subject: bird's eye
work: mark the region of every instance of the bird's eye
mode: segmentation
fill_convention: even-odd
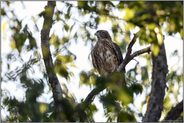
[[[105,33],[103,32],[100,33],[103,35],[105,35]]]

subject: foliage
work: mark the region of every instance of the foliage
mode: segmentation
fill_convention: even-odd
[[[76,54],[70,52],[69,48],[72,42],[79,43],[82,39],[87,44],[95,45],[94,44],[95,39],[92,32],[96,30],[100,24],[104,23],[109,21],[112,25],[111,28],[112,38],[121,48],[122,53],[124,55],[127,45],[130,41],[133,30],[138,29],[140,33],[138,38],[140,45],[145,45],[152,44],[152,50],[155,57],[159,52],[159,48],[164,40],[164,36],[163,31],[167,35],[173,35],[179,33],[182,39],[183,37],[183,12],[182,10],[183,2],[178,1],[172,2],[158,2],[138,1],[134,2],[126,1],[118,1],[114,2],[108,1],[77,1],[74,3],[66,1],[62,2],[56,2],[56,4],[60,3],[65,7],[61,8],[57,5],[54,15],[54,21],[53,26],[57,26],[58,23],[62,23],[60,29],[62,34],[58,34],[55,30],[50,35],[50,39],[49,43],[52,50],[52,56],[54,59],[54,69],[58,76],[69,82],[73,76],[72,68],[75,68]],[[48,102],[40,102],[39,99],[45,93],[51,93],[51,88],[49,86],[48,79],[42,59],[40,59],[39,38],[36,34],[41,33],[38,24],[40,20],[45,13],[41,12],[33,17],[30,21],[34,25],[26,24],[24,18],[20,19],[15,12],[16,8],[12,10],[10,6],[16,3],[7,1],[2,3],[1,13],[2,19],[7,19],[9,28],[11,35],[8,40],[9,40],[10,51],[3,58],[3,64],[6,69],[3,68],[2,75],[2,79],[3,83],[13,80],[18,82],[26,90],[24,100],[19,100],[15,97],[9,96],[3,93],[2,104],[2,108],[6,107],[9,114],[4,120],[12,122],[16,121],[19,122],[27,121],[34,122],[56,122],[59,116],[64,121],[80,121],[79,116],[81,112],[76,108],[78,104],[83,104],[86,97],[85,96],[81,102],[77,102],[74,94],[70,93],[66,84],[61,84],[61,86],[64,91],[64,98],[59,104],[63,106],[61,114],[57,114],[54,111],[54,103],[52,99]],[[103,104],[105,116],[108,121],[120,121],[133,122],[143,117],[137,114],[130,106],[135,104],[134,99],[139,95],[145,93],[145,100],[143,101],[139,111],[143,113],[142,107],[147,103],[146,98],[148,94],[147,90],[150,90],[150,70],[151,72],[150,54],[142,56],[142,58],[146,59],[147,65],[142,66],[138,63],[126,72],[126,79],[128,83],[126,87],[117,86],[116,82],[122,79],[120,73],[115,73],[108,77],[107,78],[99,77],[95,70],[80,72],[80,84],[92,87],[106,88],[105,92],[99,94],[100,102]],[[168,88],[164,102],[164,115],[171,109],[172,105],[170,95],[174,95],[174,99],[178,102],[179,89],[175,90],[175,86],[182,89],[182,74],[174,70],[170,69],[168,76]],[[94,121],[93,117],[95,112],[99,110],[96,105],[93,103],[88,105],[83,115],[89,121]],[[14,68],[14,64],[18,62],[23,67]],[[30,59],[26,60],[22,57],[26,55],[30,56]],[[173,57],[178,56],[177,51],[173,52]],[[34,72],[34,68],[39,70],[39,76],[38,71]],[[114,14],[118,10],[118,15]],[[45,91],[46,88],[50,88],[46,92]],[[2,35],[6,35],[4,31]],[[142,76],[138,79],[136,78]]]

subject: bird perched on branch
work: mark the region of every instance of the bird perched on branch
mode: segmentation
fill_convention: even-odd
[[[122,62],[123,60],[122,54],[120,48],[117,44],[113,42],[109,34],[106,30],[99,30],[94,34],[97,36],[98,40],[96,44],[92,50],[91,53],[92,59],[92,63],[94,67],[95,68],[96,68],[100,75],[106,76],[115,71]]]

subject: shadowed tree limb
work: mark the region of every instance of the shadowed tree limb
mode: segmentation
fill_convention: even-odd
[[[166,82],[166,76],[168,72],[168,69],[166,55],[164,43],[160,46],[160,51],[157,57],[152,55],[153,70],[152,71],[152,78],[151,89],[150,98],[148,102],[147,110],[143,118],[143,122],[156,122],[160,119],[161,113],[163,109],[163,102],[165,94]]]
[[[52,58],[51,53],[49,46],[49,36],[51,27],[52,27],[54,10],[56,5],[56,2],[54,1],[48,1],[47,5],[45,6],[45,10],[43,16],[44,20],[43,25],[41,32],[41,46],[43,58],[46,70],[48,77],[49,82],[51,86],[54,100],[55,108],[58,112],[59,111],[58,107],[58,103],[62,100],[63,96],[61,95],[63,94],[62,91],[60,84],[55,72],[54,71],[54,67]]]
[[[177,119],[181,114],[183,111],[183,100],[174,107],[170,110],[163,121],[171,121],[169,120],[173,121]]]
[[[84,101],[85,104],[88,105],[92,103],[94,99],[95,95],[99,94],[99,93],[105,89],[105,87],[99,87],[101,88],[97,87],[93,89],[88,95]]]
[[[96,95],[97,95],[106,88],[104,87],[95,87],[88,95],[83,102],[79,103],[76,107],[76,109],[79,115],[79,118],[81,122],[88,121],[86,112],[85,111],[88,107],[93,101]]]

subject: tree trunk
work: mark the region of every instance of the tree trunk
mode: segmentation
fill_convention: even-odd
[[[48,1],[47,5],[43,14],[44,19],[43,26],[41,32],[41,43],[42,53],[46,70],[48,77],[49,82],[51,86],[54,100],[54,104],[55,110],[56,120],[58,121],[62,121],[62,119],[60,113],[62,111],[62,107],[61,103],[63,98],[63,93],[61,87],[61,86],[55,72],[54,71],[54,67],[53,62],[49,45],[49,36],[51,27],[52,27],[54,11],[56,4],[56,2],[54,1]]]
[[[166,55],[164,43],[160,46],[160,51],[157,57],[152,55],[152,61],[153,65],[152,78],[151,89],[150,98],[148,102],[147,110],[144,117],[143,118],[143,122],[156,122],[160,119],[161,113],[163,109],[163,102],[165,94],[166,82],[166,76],[168,72],[168,69]]]

